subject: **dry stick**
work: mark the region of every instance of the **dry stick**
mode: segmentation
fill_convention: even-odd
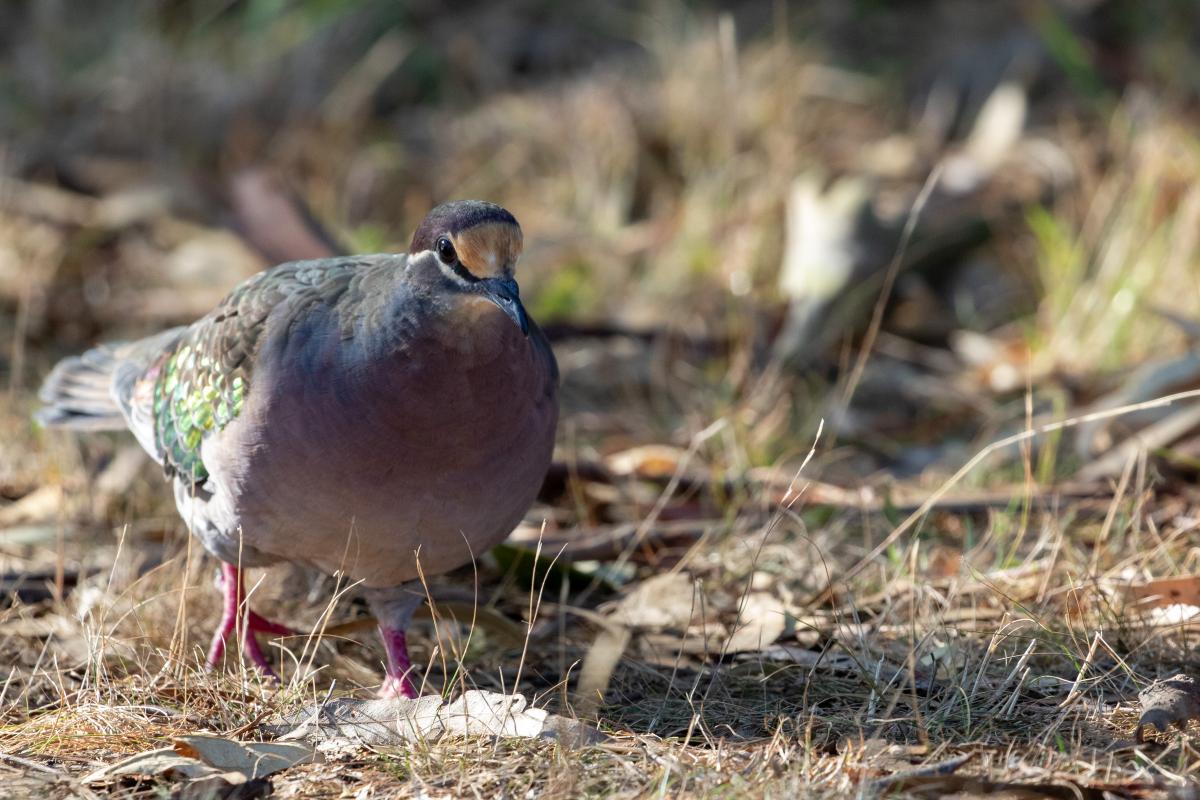
[[[1066,698],[1057,707],[1060,713],[1041,732],[1037,738],[1044,740],[1048,737],[1050,733],[1058,730],[1069,711],[1070,707],[1082,694],[1082,684],[1089,668],[1093,664],[1098,648],[1102,641],[1101,632],[1096,630],[1088,650],[1080,667],[1076,678]]]
[[[187,652],[187,596],[189,580],[193,559],[193,542],[195,537],[188,535],[186,540],[183,569],[178,590],[179,596],[171,639],[168,645],[168,658],[164,659],[164,669],[174,662],[176,675],[182,673],[183,687],[186,693],[191,677],[188,670],[182,668]],[[185,523],[190,533],[195,514],[195,502],[191,504],[192,511]],[[195,497],[195,487],[191,489],[193,501]]]
[[[100,682],[100,673],[105,672],[103,652],[111,635],[115,634],[115,627],[108,635],[104,631],[104,627],[108,620],[108,616],[111,606],[105,605],[101,612],[95,626],[98,637],[95,667],[97,686]],[[123,554],[124,548],[129,527],[127,523],[122,525],[118,538],[117,547],[105,588],[105,595],[111,594],[118,564]]]
[[[1034,495],[1036,490],[1032,464],[1032,447],[1028,441],[1020,446],[1021,459],[1025,478],[1020,506],[1020,518],[1018,531],[1008,548],[1007,560],[1014,560],[1028,533],[1030,520],[1034,504]],[[1032,429],[1033,421],[1033,388],[1031,371],[1026,371],[1027,387],[1024,397],[1026,430]]]
[[[1099,643],[1115,661],[1117,666],[1109,670],[1109,674],[1116,671],[1117,667],[1123,669],[1129,678],[1133,680],[1135,685],[1138,683],[1135,671],[1119,653],[1106,641],[1101,633],[1099,639]]]
[[[1101,639],[1100,631],[1096,631],[1089,648],[1081,665],[1076,678],[1067,696],[1059,705],[1060,708],[1064,708],[1072,704],[1081,692],[1081,687],[1087,671],[1094,659]]]
[[[531,575],[530,601],[528,611],[529,615],[526,633],[516,675],[513,684],[513,692],[517,692],[527,659],[529,643],[532,636],[533,627],[540,613],[544,592],[549,578],[562,552],[562,548],[556,553],[547,566],[540,587],[536,587],[536,596],[534,592],[536,584],[536,565],[541,559],[542,547],[539,534],[539,540],[533,561],[533,571]],[[511,705],[507,705],[506,710],[511,714]],[[545,521],[541,530],[545,531]]]
[[[1095,461],[1080,470],[1077,477],[1087,480],[1107,477],[1123,464],[1125,460],[1140,451],[1160,448],[1178,439],[1193,429],[1200,421],[1200,406],[1180,413],[1168,416],[1148,426],[1105,453]]]
[[[98,800],[99,796],[88,787],[70,775],[32,760],[23,758],[9,753],[0,752],[0,760],[10,764],[28,769],[51,778],[55,781],[69,786],[75,796],[86,798],[90,800]]]
[[[1055,498],[1052,511],[1046,524],[1053,532],[1053,543],[1050,555],[1047,560],[1046,568],[1038,592],[1035,597],[1034,606],[1040,605],[1045,599],[1053,574],[1065,537],[1063,530],[1059,525],[1060,520],[1058,515],[1059,509],[1058,498]]]
[[[321,643],[326,635],[330,634],[330,621],[339,601],[345,596],[361,585],[362,581],[351,581],[342,587],[342,579],[346,574],[342,568],[333,576],[335,581],[333,590],[324,608],[319,615],[316,626],[307,633],[297,630],[295,634],[305,640],[298,656],[293,650],[286,651],[292,655],[295,666],[295,673],[292,683],[303,680],[313,674],[313,666]],[[378,624],[372,617],[371,622]]]
[[[917,632],[918,602],[921,593],[919,587],[908,594],[909,604],[911,610],[910,619],[911,630],[910,635],[917,646],[910,649],[906,659],[912,706],[912,712],[917,737],[922,745],[928,746],[929,742],[928,730],[922,716],[917,687],[916,661],[917,653],[934,634],[933,628],[918,641],[916,637]],[[910,569],[913,575],[918,574],[918,556],[920,540],[913,541],[911,549],[911,562]],[[933,668],[936,677],[936,661]]]
[[[1138,459],[1136,454],[1131,454],[1127,460],[1108,508],[1092,555],[1090,570],[1091,574],[1096,574],[1099,568],[1100,557],[1114,525],[1121,503],[1129,489],[1131,479]]]
[[[1133,537],[1134,546],[1141,550],[1141,540],[1143,526],[1147,523],[1146,504],[1150,496],[1147,480],[1147,470],[1149,447],[1140,449],[1137,459],[1136,480],[1136,491],[1133,498],[1133,507],[1131,513],[1130,532]],[[1153,535],[1153,523],[1151,519],[1151,535]]]
[[[1086,422],[1117,417],[1143,410],[1167,406],[1180,400],[1200,398],[1200,388],[1172,394],[1139,403],[1091,413],[1047,424],[1011,435],[987,445],[958,470],[940,487],[934,492],[878,545],[846,571],[842,579],[848,580],[858,574],[920,520],[958,483],[989,456],[996,451],[1045,434],[1077,426]],[[819,604],[832,597],[833,581],[807,601],[809,606]]]
[[[467,690],[467,672],[464,666],[464,660],[469,650],[478,619],[479,599],[479,585],[478,564],[468,537],[463,533],[462,537],[470,555],[473,580],[472,588],[473,592],[471,611],[471,618],[466,638],[461,647],[455,654],[457,659],[456,670],[458,674],[460,688],[464,694]],[[428,584],[422,574],[422,583],[425,589],[435,627],[437,626],[437,616],[434,612],[435,606]],[[456,644],[452,639],[451,644]]]
[[[1038,639],[1031,638],[1027,647],[998,689],[995,690],[996,702],[993,708],[997,713],[1002,713],[1001,706],[1004,699],[1002,696],[1015,679],[1018,679],[1013,692],[1019,692],[1021,685],[1019,678],[1034,650]]]
[[[47,775],[59,780],[68,779],[70,776],[48,766],[32,760],[23,758],[10,753],[0,752],[0,761],[8,763]]]
[[[873,310],[872,316],[860,350],[840,401],[840,409],[847,408],[859,383],[881,327],[886,306],[890,297],[904,257],[907,251],[921,214],[940,178],[943,164],[939,161],[929,173],[909,212],[896,249],[885,273],[883,285]]]
[[[340,599],[362,584],[361,580],[348,582],[346,586],[342,587],[343,576],[349,576],[345,566],[349,563],[349,553],[352,543],[357,543],[361,552],[361,544],[355,534],[356,517],[352,517],[347,531],[347,535],[338,570],[334,574],[334,588],[326,605],[318,619],[318,625],[306,634],[296,632],[304,638],[304,643],[299,655],[294,657],[296,668],[296,675],[292,682],[299,680],[311,674],[322,641],[329,631],[329,623]]]
[[[417,571],[418,577],[430,606],[431,617],[436,643],[426,663],[426,667],[422,677],[422,682],[417,695],[422,696],[435,659],[441,660],[443,676],[449,675],[445,654],[447,646],[443,644],[442,635],[442,627],[438,624],[439,620],[436,608],[433,601],[429,585],[419,557],[420,545],[414,552],[415,567]],[[410,664],[410,670],[403,676],[407,680],[411,680],[412,668]],[[447,691],[447,687],[443,685],[443,692]]]
[[[235,634],[239,661],[244,660],[245,655],[246,639],[256,634],[251,630],[249,621],[250,609],[250,598],[252,593],[261,583],[264,576],[260,576],[259,581],[247,591],[240,603],[235,620]],[[239,526],[238,549],[237,562],[235,566],[238,572],[237,580],[241,585],[243,566],[243,548],[244,544],[242,530]],[[238,592],[240,595],[242,586],[238,585]],[[227,587],[222,588],[227,592]]]
[[[447,694],[453,682],[445,655],[448,650],[457,658],[457,667],[455,675],[459,677],[459,683],[465,694],[466,688],[465,677],[462,673],[462,655],[455,647],[455,643],[450,635],[443,642],[443,629],[437,607],[420,560],[420,545],[414,552],[415,567],[417,571],[417,579],[421,585],[430,610],[430,616],[436,641],[427,661],[417,696],[423,695],[434,660],[440,660],[444,677],[443,694]],[[410,665],[410,670],[404,674],[404,679],[410,681],[415,667]],[[474,615],[472,621],[472,631],[474,624]],[[472,563],[474,567],[473,553],[472,552]]]

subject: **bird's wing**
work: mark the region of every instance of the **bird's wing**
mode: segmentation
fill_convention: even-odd
[[[205,438],[229,424],[241,411],[252,386],[255,356],[268,320],[275,314],[302,315],[307,308],[335,303],[369,260],[354,257],[286,263],[255,275],[235,288],[211,313],[187,328],[131,386],[131,418],[144,417],[152,427],[153,452],[168,473],[194,485],[202,484],[209,476],[201,456],[201,445]]]
[[[548,396],[553,396],[556,392],[560,376],[558,364],[549,341],[540,327],[531,318],[529,337],[535,349],[545,365],[547,380],[545,391]]]

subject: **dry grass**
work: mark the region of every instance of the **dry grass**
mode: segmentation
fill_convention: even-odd
[[[1186,738],[1134,748],[1132,697],[1154,678],[1191,665],[1187,622],[1127,615],[1122,590],[1130,581],[1188,571],[1195,509],[1157,505],[1151,487],[1132,478],[1112,501],[1064,507],[1042,503],[971,513],[934,513],[923,531],[837,589],[832,603],[814,608],[804,601],[863,553],[863,536],[887,532],[880,521],[866,527],[859,512],[836,512],[816,524],[791,511],[750,532],[713,534],[676,554],[657,552],[697,579],[706,626],[735,626],[739,596],[750,586],[782,598],[796,632],[781,639],[821,661],[781,664],[778,656],[695,654],[696,623],[683,635],[637,638],[611,678],[596,720],[614,739],[582,753],[560,742],[458,742],[361,754],[335,764],[298,768],[275,778],[283,795],[337,797],[344,785],[370,785],[389,796],[527,791],[539,796],[678,794],[694,795],[823,793],[836,797],[881,778],[971,753],[964,774],[1042,784],[1165,786],[1192,764]],[[286,656],[282,689],[243,671],[212,675],[197,669],[216,601],[205,577],[211,564],[186,570],[186,542],[174,531],[165,564],[137,574],[137,546],[103,547],[107,535],[72,532],[61,540],[17,548],[26,562],[95,572],[61,600],[11,606],[0,623],[13,666],[6,682],[0,752],[18,754],[70,775],[196,729],[247,732],[273,711],[320,699],[332,684],[346,688],[376,680],[380,656],[369,642],[335,641],[317,647],[316,670],[297,680]],[[595,634],[561,604],[548,604],[533,632],[519,687],[543,706],[571,713],[561,681],[584,656]],[[493,645],[485,626],[462,661],[468,686],[511,689],[522,647]],[[307,578],[277,576],[255,594],[258,605],[306,628],[327,611],[321,591],[307,599],[293,590]],[[439,639],[426,627],[415,654],[433,661],[432,685],[447,681],[429,647]],[[515,618],[528,598],[515,586],[494,601]],[[484,585],[504,584],[485,570]]]

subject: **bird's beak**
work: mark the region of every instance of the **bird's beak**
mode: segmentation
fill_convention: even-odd
[[[518,326],[523,334],[527,336],[529,329],[529,318],[519,296],[519,287],[515,280],[510,277],[488,279],[481,282],[484,295],[487,299],[494,303]]]

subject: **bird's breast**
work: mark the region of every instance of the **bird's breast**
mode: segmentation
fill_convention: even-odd
[[[271,408],[266,410],[263,447],[306,451],[353,474],[366,477],[381,469],[395,475],[397,459],[418,459],[421,465],[451,469],[479,465],[520,446],[523,439],[536,433],[547,403],[545,369],[530,341],[503,318],[512,335],[501,326],[486,326],[493,335],[453,336],[414,335],[386,353],[358,351],[352,342],[331,347],[329,342],[303,343],[294,361],[308,366],[272,387]]]
[[[423,548],[427,568],[451,568],[508,533],[532,501],[551,458],[557,411],[548,356],[497,311],[498,325],[488,325],[470,338],[415,334],[386,352],[370,352],[330,336],[296,337],[274,362],[282,366],[251,387],[249,412],[242,428],[239,457],[217,476],[227,484],[239,510],[246,542],[262,550],[336,569],[329,559],[345,558],[348,534],[370,558],[354,560],[363,566],[358,575],[374,585],[411,579],[413,549]]]

